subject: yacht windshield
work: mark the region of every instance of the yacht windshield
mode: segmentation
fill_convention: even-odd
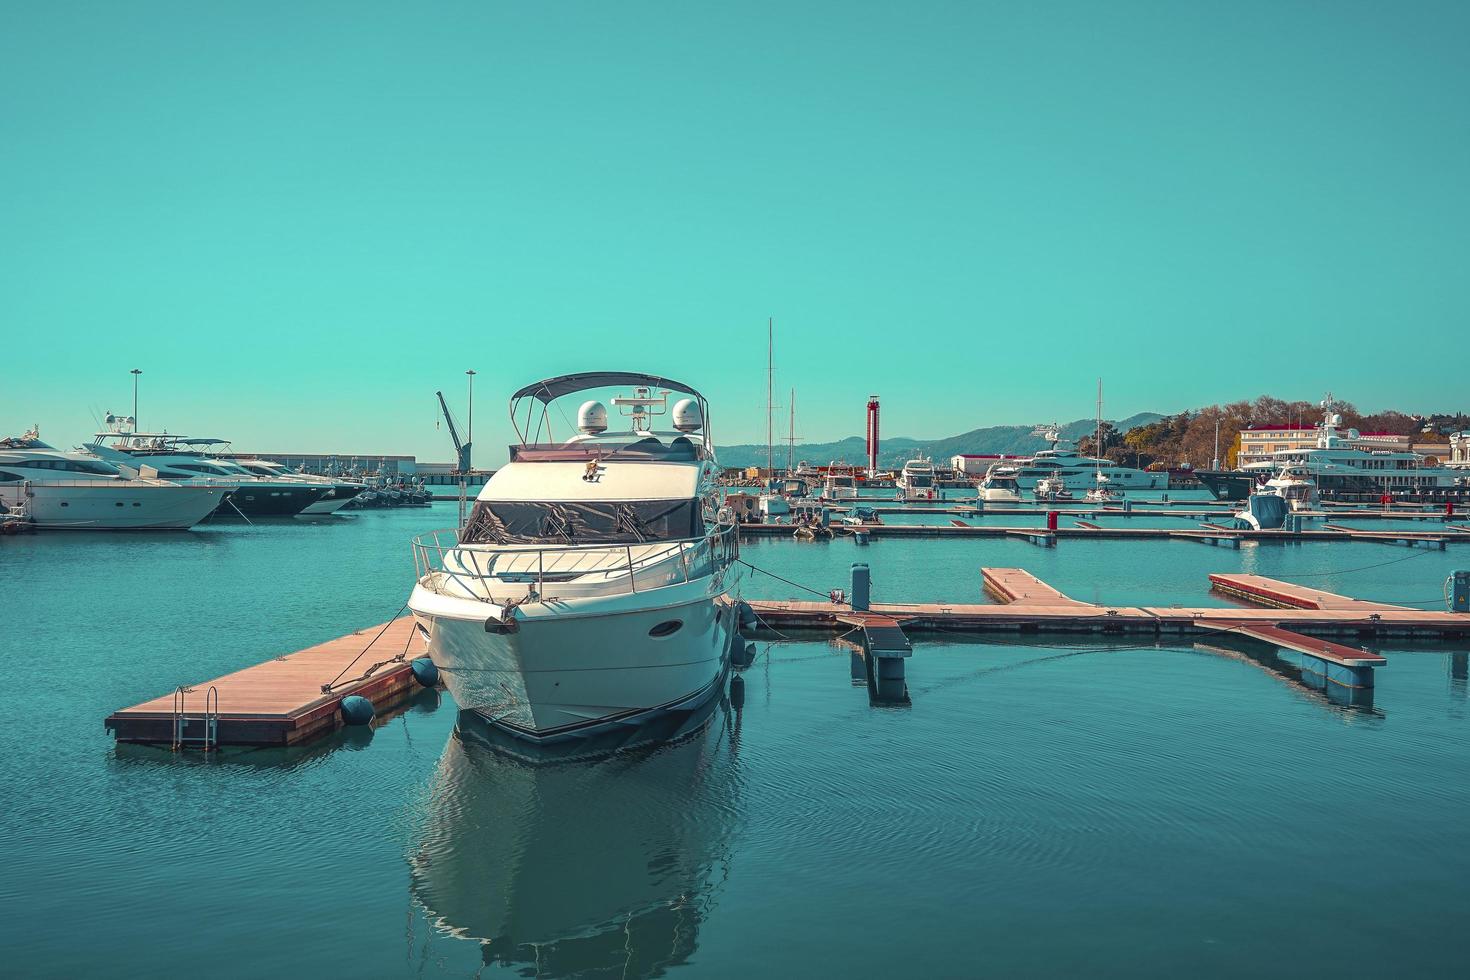
[[[573,545],[622,544],[697,538],[703,533],[702,513],[697,500],[674,500],[585,502],[481,501],[476,503],[461,538],[461,543]]]

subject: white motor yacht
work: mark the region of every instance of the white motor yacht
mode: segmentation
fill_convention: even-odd
[[[823,481],[823,498],[830,500],[853,500],[859,497],[855,479],[850,467],[833,461],[829,466]]]
[[[365,491],[367,487],[365,483],[340,480],[325,476],[295,472],[278,462],[264,459],[235,457],[229,461],[256,476],[268,479],[299,482],[327,488],[326,495],[299,512],[305,516],[335,513]]]
[[[687,385],[640,373],[594,372],[553,378],[521,389],[511,399],[511,417],[521,441],[482,489],[463,529],[422,536],[414,542],[418,578],[408,604],[459,707],[512,734],[541,743],[590,735],[689,709],[717,693],[726,671],[734,628],[732,608],[721,600],[731,583],[739,538],[733,515],[719,507],[718,473],[702,395]],[[611,399],[627,427],[609,432],[607,408],[599,400],[584,401],[577,414],[578,432],[563,441],[532,443],[530,433],[550,433],[551,405],[559,398],[608,388],[634,391]],[[669,409],[669,393],[688,395]],[[665,414],[672,425],[655,428]]]
[[[904,500],[932,500],[936,499],[934,471],[932,461],[921,453],[905,463],[896,481],[899,499]]]
[[[155,471],[148,467],[127,471],[89,454],[59,450],[41,441],[35,428],[20,437],[0,439],[0,501],[7,509],[25,512],[37,528],[76,530],[174,530],[191,528],[215,510],[228,494],[230,487],[187,486],[155,478]]]
[[[86,451],[117,465],[154,467],[160,477],[186,485],[224,486],[230,490],[219,510],[222,516],[294,516],[325,497],[331,490],[330,486],[259,475],[214,454],[229,441],[215,438],[192,438],[166,433],[141,433],[136,431],[134,419],[108,414],[108,429],[95,433]]]
[[[1287,465],[1282,468],[1281,472],[1260,486],[1259,493],[1270,493],[1280,497],[1286,502],[1288,510],[1294,512],[1315,510],[1321,507],[1317,486],[1305,465]]]
[[[1014,465],[997,463],[989,467],[984,478],[978,486],[978,499],[985,502],[1018,503],[1022,499]]]
[[[1054,477],[1044,477],[1037,481],[1033,494],[1037,500],[1046,501],[1070,501],[1074,499],[1071,491],[1067,486],[1064,480]]]

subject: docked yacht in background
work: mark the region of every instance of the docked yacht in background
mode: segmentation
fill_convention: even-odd
[[[189,486],[155,478],[151,467],[126,471],[90,454],[59,450],[41,441],[35,428],[20,437],[0,439],[0,501],[9,510],[25,512],[37,528],[65,530],[184,530],[202,521],[221,504],[231,487]]]
[[[931,460],[922,453],[905,463],[895,481],[900,500],[934,500],[936,496],[934,468]]]
[[[135,431],[134,419],[109,415],[107,429],[96,433],[86,448],[88,452],[114,464],[136,467],[146,465],[156,470],[159,477],[186,485],[227,487],[230,491],[220,508],[222,516],[295,516],[332,492],[332,485],[258,475],[209,451],[229,445],[226,440],[210,438],[192,438],[165,433],[142,433]]]
[[[1462,469],[1426,464],[1425,457],[1413,452],[1370,449],[1359,442],[1362,437],[1356,429],[1345,428],[1330,396],[1319,404],[1325,415],[1317,425],[1316,445],[1310,448],[1279,450],[1265,459],[1233,471],[1210,470],[1196,471],[1196,476],[1217,499],[1243,499],[1286,467],[1315,484],[1316,492],[1324,499],[1372,499],[1383,494],[1428,500],[1462,496],[1470,492],[1470,479]]]
[[[1013,464],[998,462],[990,466],[977,489],[978,499],[984,502],[992,502],[1013,503],[1021,501],[1020,487],[1016,477],[1016,468]]]
[[[857,500],[859,496],[855,477],[850,468],[844,469],[842,465],[833,460],[822,479],[822,498],[829,500]]]
[[[721,508],[706,400],[688,385],[639,373],[595,372],[553,378],[521,389],[511,399],[511,417],[521,441],[482,489],[463,529],[422,536],[413,543],[418,577],[408,604],[458,707],[511,734],[542,745],[632,727],[671,713],[692,711],[717,694],[725,674],[735,625],[731,607],[721,602],[730,582],[739,543],[733,514]],[[599,389],[633,390],[611,399],[627,427],[609,432],[607,407],[598,400],[585,401],[577,412],[577,431],[563,441],[532,443],[530,434],[550,433],[553,401]],[[669,408],[669,393],[688,395]],[[655,428],[664,414],[671,425]]]
[[[306,506],[300,513],[309,516],[335,513],[368,489],[365,483],[334,479],[330,477],[296,472],[275,461],[256,458],[233,457],[227,461],[258,477],[269,479],[303,483],[328,489],[324,497]]]
[[[1167,472],[1152,472],[1122,465],[1105,458],[1083,456],[1073,448],[1062,448],[1062,444],[1072,442],[1060,436],[1060,427],[1053,424],[1036,429],[1049,444],[1049,448],[1038,452],[1033,456],[1015,461],[1017,479],[1021,489],[1034,492],[1041,481],[1046,480],[1048,489],[1093,490],[1103,484],[1113,491],[1129,489],[1167,489]],[[1106,478],[1099,482],[1098,475]]]

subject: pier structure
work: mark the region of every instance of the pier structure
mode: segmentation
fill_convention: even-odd
[[[739,618],[746,633],[807,630],[846,637],[858,631],[863,675],[873,704],[909,704],[904,665],[913,656],[910,634],[928,632],[1143,636],[1163,646],[1175,638],[1194,647],[1242,655],[1221,645],[1245,640],[1289,654],[1304,684],[1355,703],[1371,703],[1374,670],[1388,663],[1382,655],[1337,641],[1393,638],[1470,640],[1470,572],[1456,572],[1450,611],[1425,610],[1355,598],[1257,575],[1217,573],[1208,577],[1211,587],[1251,605],[1226,607],[1104,605],[1076,600],[1021,568],[981,567],[981,586],[997,603],[872,603],[867,564],[853,565],[851,598],[828,601],[747,600]],[[292,746],[326,735],[407,701],[424,684],[415,668],[425,664],[423,636],[411,617],[406,616],[209,680],[181,684],[166,694],[111,713],[104,722],[119,742],[215,747],[223,745]]]
[[[412,660],[424,653],[424,642],[411,616],[405,616],[209,680],[180,685],[169,693],[112,713],[104,722],[119,742],[167,744],[292,746],[332,733],[347,724],[341,704],[349,697],[366,698],[379,713],[411,697],[421,687],[413,675]]]
[[[1215,523],[1204,523],[1198,528],[1101,527],[1086,521],[1072,527],[1060,526],[1054,530],[1042,527],[974,525],[955,519],[947,525],[902,525],[873,523],[832,525],[834,536],[841,537],[866,532],[870,538],[976,537],[1011,538],[1042,544],[1041,536],[1049,536],[1055,540],[1085,538],[1123,540],[1186,540],[1227,546],[1224,540],[1291,543],[1317,541],[1336,542],[1371,542],[1440,549],[1449,544],[1470,544],[1470,533],[1457,530],[1416,532],[1339,529],[1265,530],[1227,528]],[[749,524],[740,526],[742,538],[790,537],[795,529],[793,525],[771,524]]]

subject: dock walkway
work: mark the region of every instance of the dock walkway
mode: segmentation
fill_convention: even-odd
[[[413,693],[417,686],[409,662],[424,652],[424,644],[411,616],[403,617],[359,631],[207,681],[191,683],[183,688],[183,714],[191,719],[190,738],[202,733],[207,698],[212,689],[218,696],[218,743],[241,745],[293,745],[337,729],[342,723],[339,710],[342,699],[352,694],[368,698],[379,710]],[[115,712],[104,721],[119,742],[171,743],[174,734],[176,691]],[[325,693],[322,687],[346,670],[344,681]]]
[[[1408,607],[1357,599],[1322,590],[1257,575],[1212,573],[1209,577],[1213,589],[1256,604],[1280,608],[1335,610],[1369,613],[1382,610],[1402,610]]]

